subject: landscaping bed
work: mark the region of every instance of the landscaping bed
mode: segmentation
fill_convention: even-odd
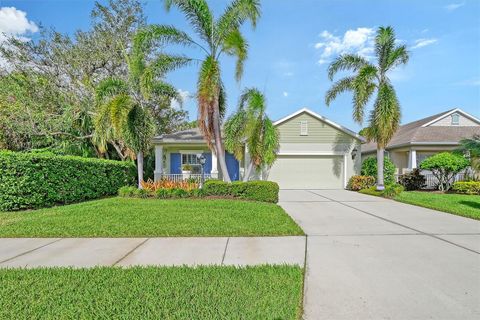
[[[187,267],[143,267],[127,268],[103,267],[88,269],[55,268],[35,269],[0,269],[0,319],[85,319],[89,318],[108,319],[301,319],[302,309],[303,272],[300,267],[288,266],[265,266],[238,268],[231,267],[210,266],[193,268]]]
[[[0,212],[0,237],[145,237],[178,236],[272,236],[303,235],[303,231],[285,212],[282,208],[275,204],[249,201],[218,199],[213,200],[203,199],[177,199],[173,200],[124,198],[115,197],[75,204],[31,211],[9,212]]]
[[[478,220],[480,220],[480,195],[468,195],[448,193],[427,192],[421,191],[411,191],[409,192],[403,192],[396,196],[394,199],[398,201],[446,212]]]

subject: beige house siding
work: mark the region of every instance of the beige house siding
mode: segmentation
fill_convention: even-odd
[[[452,115],[449,115],[431,124],[430,126],[480,126],[480,124],[479,124],[472,120],[462,115],[463,114],[455,113],[459,115],[459,124],[457,125],[452,125]]]

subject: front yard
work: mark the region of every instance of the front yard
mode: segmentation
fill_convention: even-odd
[[[435,193],[431,192],[410,191],[408,192],[403,192],[396,196],[394,199],[398,201],[446,212],[474,219],[480,220],[480,196],[476,195],[450,194]]]
[[[122,198],[115,197],[75,204],[37,210],[16,212],[0,212],[0,237],[152,237],[185,236],[272,236],[303,235],[303,231],[278,205],[267,203],[217,199],[213,200],[199,199],[166,200]]]
[[[74,319],[100,318],[105,319],[272,319],[301,319],[302,309],[303,272],[300,267],[286,266],[265,266],[240,268],[211,266],[194,268],[184,267],[138,267],[125,269],[110,267],[87,269],[52,268],[46,269],[0,269],[0,319],[6,319]]]

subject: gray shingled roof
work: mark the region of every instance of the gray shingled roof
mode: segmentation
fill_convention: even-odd
[[[204,141],[204,138],[200,131],[198,127],[194,128],[176,132],[171,134],[166,134],[158,136],[153,139],[156,142],[173,142],[171,143],[177,142],[181,142],[200,143]]]
[[[453,110],[453,109],[438,114],[403,125],[399,128],[388,145],[386,149],[389,149],[416,143],[420,144],[425,143],[438,143],[439,145],[449,143],[456,143],[465,138],[470,138],[475,134],[480,134],[480,126],[476,127],[460,126],[431,126],[423,127],[421,126],[444,115]],[[376,150],[376,143],[372,142],[362,144],[362,152],[370,152]]]

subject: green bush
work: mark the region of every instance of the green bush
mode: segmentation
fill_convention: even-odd
[[[275,203],[278,202],[278,196],[279,188],[277,183],[269,181],[254,181],[242,182],[238,181],[231,183],[227,183],[215,180],[210,180],[204,183],[203,191],[206,196],[224,196],[250,200]]]
[[[155,197],[162,199],[167,199],[172,197],[171,190],[172,189],[168,189],[163,188],[159,189],[155,192]]]
[[[357,191],[369,188],[375,185],[375,178],[372,176],[365,176],[355,175],[350,178],[348,182],[347,187],[348,190]]]
[[[59,156],[51,154],[20,153],[5,151],[0,151],[0,211],[17,210],[52,206],[56,204],[65,204],[117,194],[121,186],[134,184],[136,175],[134,163],[68,156]]]
[[[379,196],[387,198],[393,198],[399,194],[404,191],[404,187],[398,184],[389,184],[391,185],[386,185],[384,190],[382,191],[376,190],[376,189],[375,185],[369,188],[360,190],[359,192],[363,194],[366,194],[375,196]]]
[[[452,189],[457,193],[473,195],[480,195],[480,181],[459,181],[454,183]]]
[[[469,162],[463,155],[447,152],[442,152],[427,158],[420,163],[420,168],[424,170],[430,170],[434,176],[438,179],[439,183],[439,189],[447,191],[449,190],[456,174],[465,169],[469,166]]]
[[[374,157],[367,157],[362,163],[361,171],[361,175],[366,176],[373,176],[376,180],[377,174],[377,159]],[[388,157],[384,157],[384,184],[387,185],[395,183],[395,172],[396,168],[392,161]]]
[[[411,172],[404,174],[399,177],[399,183],[408,191],[418,190],[424,188],[426,179],[424,175],[422,175],[420,169],[416,168],[411,171]]]
[[[131,186],[124,186],[119,189],[118,194],[121,197],[135,197],[136,195],[137,187]]]

